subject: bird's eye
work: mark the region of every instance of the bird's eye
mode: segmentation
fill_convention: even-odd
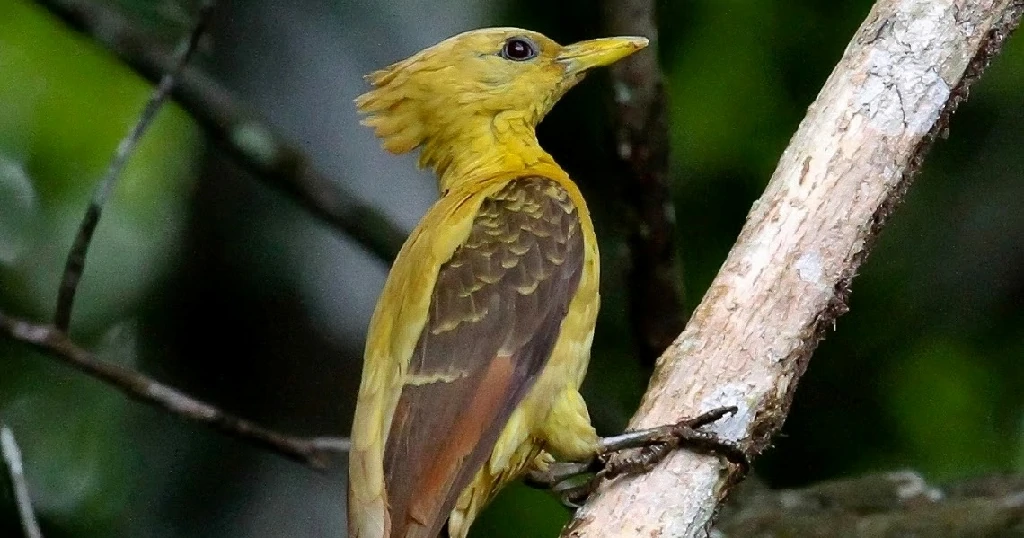
[[[537,54],[536,46],[530,40],[520,37],[516,37],[506,41],[500,53],[503,58],[516,61],[524,61],[534,58]]]

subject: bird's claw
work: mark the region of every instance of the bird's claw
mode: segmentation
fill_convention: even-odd
[[[587,499],[596,489],[600,482],[599,473],[584,481],[574,483],[568,480],[555,485],[552,490],[558,497],[562,505],[571,509],[576,509],[582,506]]]
[[[533,472],[527,478],[528,484],[550,488],[568,508],[578,508],[604,479],[612,479],[623,475],[644,473],[650,471],[673,451],[679,448],[685,448],[699,453],[719,455],[739,467],[739,476],[745,475],[749,469],[749,458],[738,444],[725,440],[713,433],[699,429],[719,420],[727,414],[736,414],[737,408],[733,406],[714,409],[693,418],[685,419],[677,423],[654,428],[626,432],[618,436],[601,438],[598,456],[590,463],[557,463],[543,473]]]
[[[551,464],[543,470],[534,470],[529,472],[525,478],[526,485],[542,489],[549,489],[556,495],[564,506],[572,509],[579,508],[600,482],[594,478],[604,468],[604,463],[597,458],[589,462],[556,462]]]
[[[713,433],[699,429],[719,420],[728,414],[734,414],[738,411],[734,405],[715,409],[704,413],[696,417],[685,419],[675,424],[624,433],[623,435],[601,440],[605,449],[601,456],[605,461],[605,466],[601,474],[604,478],[614,478],[621,475],[648,472],[676,449],[685,448],[699,453],[719,455],[726,458],[729,462],[739,466],[741,475],[749,470],[749,461],[745,453],[738,444],[725,440]],[[629,453],[626,449],[639,449]]]

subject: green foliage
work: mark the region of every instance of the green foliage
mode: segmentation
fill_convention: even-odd
[[[472,536],[556,536],[559,530],[566,522],[568,513],[550,493],[530,488],[522,484],[514,484],[501,492],[490,507],[470,531]]]
[[[909,350],[905,356],[895,357],[894,364],[884,373],[889,379],[883,380],[885,404],[893,421],[896,440],[902,444],[915,468],[929,476],[942,479],[959,478],[994,470],[1007,470],[1014,455],[1012,451],[998,449],[1002,446],[1012,446],[1016,440],[1016,432],[998,431],[996,420],[996,404],[1000,395],[992,392],[1005,389],[993,369],[987,366],[985,357],[969,346],[937,337],[931,342],[923,341],[921,347]]]

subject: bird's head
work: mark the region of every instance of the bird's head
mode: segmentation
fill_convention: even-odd
[[[362,124],[372,127],[386,149],[394,153],[404,153],[440,138],[451,142],[454,132],[471,127],[487,126],[500,131],[508,122],[521,122],[531,128],[537,125],[560,97],[583,78],[589,68],[608,65],[645,47],[649,41],[641,37],[619,37],[590,40],[563,46],[539,33],[516,28],[486,28],[459,34],[366,77],[375,88],[356,99],[358,109],[367,115]],[[425,149],[420,165],[431,165],[435,159]]]

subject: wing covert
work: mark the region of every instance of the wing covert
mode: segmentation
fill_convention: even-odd
[[[544,367],[560,333],[561,322],[578,287],[584,264],[584,242],[579,217],[567,191],[552,179],[536,176],[517,178],[484,200],[473,222],[469,236],[440,268],[428,311],[428,318],[412,355],[402,392],[392,421],[384,456],[385,480],[393,537],[436,537],[460,493],[486,461],[510,414],[530,389]]]

